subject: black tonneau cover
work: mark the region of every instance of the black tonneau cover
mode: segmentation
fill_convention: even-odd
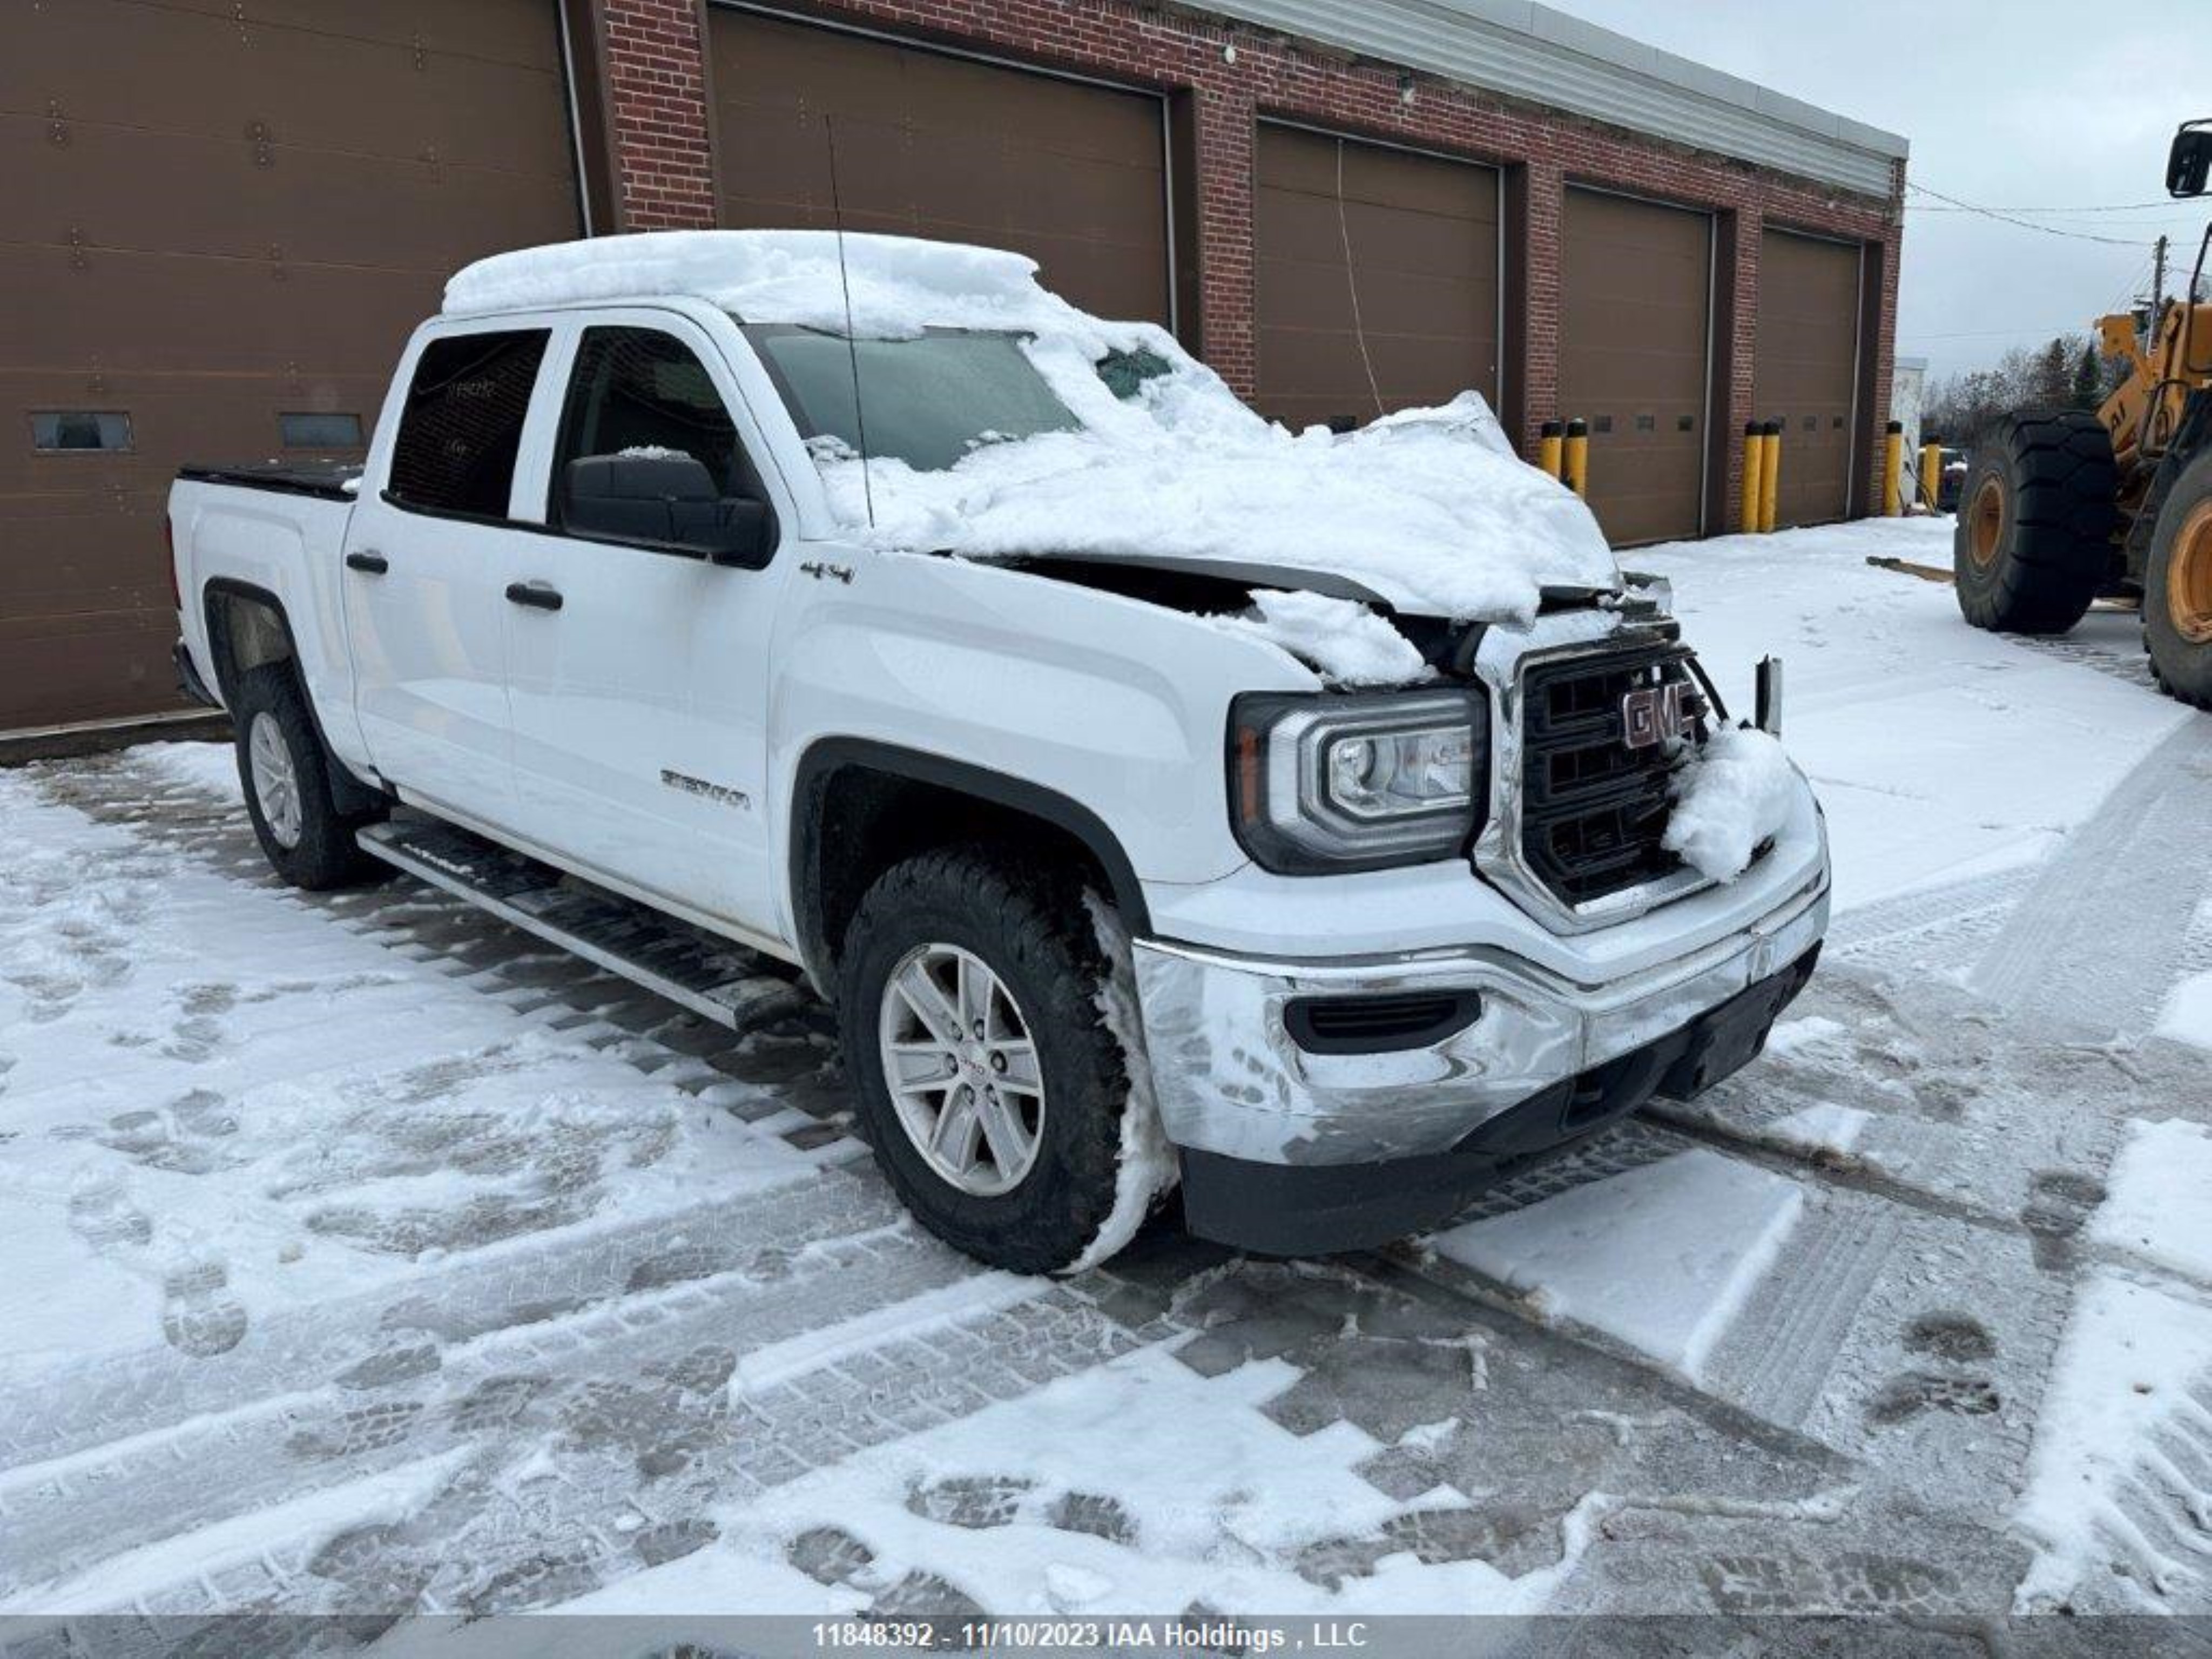
[[[292,462],[269,461],[227,465],[186,465],[179,470],[179,479],[349,501],[354,497],[343,486],[360,477],[363,470],[361,464],[331,460],[305,460]]]

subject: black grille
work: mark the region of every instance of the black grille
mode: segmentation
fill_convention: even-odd
[[[1668,816],[1668,790],[1680,746],[1666,741],[1632,750],[1627,743],[1622,703],[1632,690],[1674,683],[1687,685],[1686,710],[1701,720],[1706,708],[1690,669],[1688,647],[1670,641],[1533,667],[1524,675],[1522,832],[1524,860],[1534,874],[1560,899],[1577,905],[1663,878],[1679,868],[1680,860],[1661,847]]]

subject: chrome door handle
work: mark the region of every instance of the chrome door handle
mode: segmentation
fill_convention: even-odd
[[[558,591],[542,582],[516,582],[509,585],[505,591],[507,599],[516,605],[550,611],[562,610],[564,599]]]

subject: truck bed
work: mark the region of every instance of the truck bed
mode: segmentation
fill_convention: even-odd
[[[270,461],[233,464],[188,464],[179,470],[179,479],[349,501],[353,498],[346,486],[362,475],[361,464],[322,459],[289,462]]]

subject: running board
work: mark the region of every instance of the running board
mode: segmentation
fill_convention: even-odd
[[[432,820],[408,819],[378,823],[360,830],[356,840],[364,852],[511,925],[678,1005],[705,1019],[741,1033],[811,1000],[793,969],[639,903],[590,885],[466,830]]]

